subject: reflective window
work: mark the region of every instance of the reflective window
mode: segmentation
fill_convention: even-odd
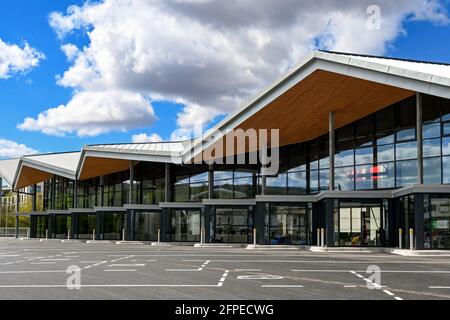
[[[378,164],[377,169],[378,173],[377,174],[377,178],[376,182],[379,189],[385,189],[394,188],[395,186],[395,164],[392,162],[388,163],[386,163]]]
[[[413,140],[416,138],[415,133],[416,133],[415,128],[404,128],[406,129],[401,129],[398,131],[397,132],[396,137],[398,142],[404,141]]]
[[[450,137],[446,137],[442,139],[442,151],[443,155],[450,155]]]
[[[307,206],[303,207],[291,206],[270,206],[270,244],[287,244],[306,245],[312,243],[311,224],[311,217],[310,210]]]
[[[428,205],[427,212],[425,212],[425,217],[429,219],[426,219],[425,222],[426,227],[425,230],[425,243],[426,247],[434,249],[450,249],[450,198],[430,198]]]
[[[423,156],[425,157],[429,157],[440,156],[441,154],[441,139],[430,139],[432,140],[427,140],[423,141]]]
[[[320,170],[320,190],[328,190],[329,188],[329,170],[325,169],[326,170]]]
[[[371,165],[363,165],[361,166],[356,166],[355,169],[355,177],[356,189],[359,190],[368,190],[373,189],[374,185],[373,183],[373,179],[375,174],[374,171],[374,167]]]
[[[444,157],[442,158],[443,162],[443,183],[446,184],[450,184],[450,157]]]
[[[440,137],[441,133],[441,124],[439,123],[433,123],[431,124],[423,125],[423,139],[427,139]]]
[[[397,144],[396,149],[396,161],[401,160],[412,159],[417,158],[417,142],[409,142],[407,143],[403,143]]]
[[[417,163],[416,159],[411,161],[401,161],[397,162],[396,167],[396,178],[397,176],[396,186],[399,187],[413,185],[417,183]]]
[[[337,168],[335,170],[335,188],[338,190],[353,190],[354,188],[354,168],[352,165],[351,167]]]
[[[441,182],[441,158],[439,157],[437,158],[432,158],[424,159],[423,163],[424,169],[424,183],[427,184],[440,184]]]
[[[161,212],[141,212],[137,211],[139,212],[135,212],[134,219],[135,219],[134,230],[135,234],[134,235],[134,241],[158,241],[158,231],[161,227]]]
[[[377,158],[378,162],[385,162],[394,161],[395,159],[395,149],[394,145],[384,145],[386,146],[381,146],[377,147]]]
[[[291,195],[305,194],[307,191],[307,177],[306,172],[294,172],[288,174],[288,193]]]
[[[450,122],[446,123],[443,123],[443,135],[450,135]]]
[[[354,164],[354,150],[348,150],[346,151],[342,151],[336,154],[335,157],[335,167],[342,167],[352,165]]]
[[[370,148],[358,149],[355,150],[355,163],[358,164],[366,164],[373,163],[373,149],[371,146]]]
[[[171,210],[171,241],[182,242],[200,242],[201,219],[201,215],[199,210]]]
[[[310,192],[314,193],[319,191],[319,187],[318,182],[319,178],[319,174],[317,170],[315,170],[310,172]]]
[[[249,243],[252,237],[253,223],[249,216],[249,209],[217,208],[215,214],[215,237],[214,239],[216,243]]]
[[[266,188],[267,194],[274,195],[283,195],[287,194],[287,175],[285,174],[279,174],[278,176],[274,177],[267,177],[266,180]]]

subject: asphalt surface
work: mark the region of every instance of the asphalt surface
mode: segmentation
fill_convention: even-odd
[[[405,257],[382,253],[314,253],[304,250],[273,250],[258,251],[242,249],[212,248],[198,248],[178,246],[162,247],[153,247],[146,245],[129,245],[70,243],[9,240],[0,240],[0,300],[39,299],[76,300],[80,299],[197,300],[247,300],[251,299],[272,300],[282,299],[307,300],[333,299],[344,300],[385,300],[450,299],[450,256],[422,257]],[[382,272],[367,272],[368,269]]]

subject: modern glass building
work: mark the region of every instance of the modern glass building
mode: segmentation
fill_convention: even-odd
[[[450,249],[450,66],[444,64],[319,51],[312,54],[271,87],[200,138],[193,141],[133,144],[120,144],[85,146],[81,152],[29,156],[0,162],[0,176],[17,191],[41,184],[43,192],[42,204],[34,203],[31,211],[23,214],[30,215],[32,237],[111,240],[182,242],[230,243],[276,245],[317,245],[319,229],[323,231],[326,246],[357,247],[410,247],[410,231],[414,233],[412,246],[417,249]],[[278,129],[279,148],[272,147],[270,155],[279,154],[279,169],[277,174],[267,174],[260,162],[249,161],[260,149],[258,142],[252,146],[250,141],[226,156],[219,151],[230,139],[226,132],[249,129],[264,130]],[[242,163],[229,158],[249,160]],[[204,161],[192,161],[201,155]]]

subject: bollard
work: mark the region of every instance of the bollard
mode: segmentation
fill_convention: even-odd
[[[162,230],[158,229],[158,241],[157,239],[158,243],[159,244],[161,240],[161,231]]]
[[[122,232],[122,241],[125,242],[125,229],[123,229]]]
[[[403,241],[401,240],[403,240],[402,237],[403,231],[400,227],[399,232],[399,249],[402,249],[402,245]]]
[[[201,233],[200,237],[201,235],[200,244],[203,245],[204,241],[204,230],[205,232],[204,228],[201,228]]]
[[[95,240],[95,229],[93,229],[93,237],[92,238],[94,242]]]
[[[253,233],[253,244],[256,248],[257,242],[257,237],[256,239],[257,235],[257,230],[258,229],[254,228]]]
[[[317,246],[320,247],[321,245],[321,238],[320,240],[321,236],[321,232],[319,227],[317,230]]]
[[[67,235],[67,239],[70,240],[70,230],[68,229]]]
[[[30,228],[27,228],[27,238],[30,239]]]
[[[46,239],[48,239],[48,229],[46,229]]]
[[[321,246],[324,247],[325,247],[325,230],[323,227],[321,230]]]
[[[414,250],[414,229],[411,228],[409,232],[410,236],[410,250]]]

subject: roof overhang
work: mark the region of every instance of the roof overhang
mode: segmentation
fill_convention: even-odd
[[[146,152],[142,152],[141,150],[126,150],[118,148],[109,148],[106,146],[86,146],[83,150],[77,172],[77,178],[80,180],[85,180],[97,177],[120,172],[130,169],[130,161],[139,162],[171,163],[176,164],[182,164],[182,158],[179,152],[175,153],[170,151]]]
[[[73,159],[79,157],[79,153],[63,153],[61,154],[40,155],[34,156],[27,156],[20,159],[14,181],[14,189],[18,190],[50,179],[55,175],[74,180],[76,179],[75,170],[76,164]],[[63,167],[54,163],[55,158],[60,158],[56,160],[65,162],[66,167]],[[52,157],[54,161],[48,161],[48,157]],[[69,162],[73,163],[66,163],[65,159]]]
[[[450,99],[450,78],[435,75],[381,63],[374,59],[375,62],[355,56],[335,54],[324,52],[315,52],[261,94],[253,99],[238,112],[230,116],[193,143],[183,154],[183,162],[188,163],[201,154],[210,154],[226,145],[226,132],[237,129],[280,129],[280,146],[307,141],[328,133],[328,115],[332,110],[335,114],[335,125],[337,129],[397,102],[412,96],[418,92]],[[247,144],[244,151],[249,152],[255,151]]]
[[[8,160],[1,160],[0,163],[0,176],[8,185],[12,187],[14,183],[14,179],[17,171],[20,160],[21,159],[10,159]]]

